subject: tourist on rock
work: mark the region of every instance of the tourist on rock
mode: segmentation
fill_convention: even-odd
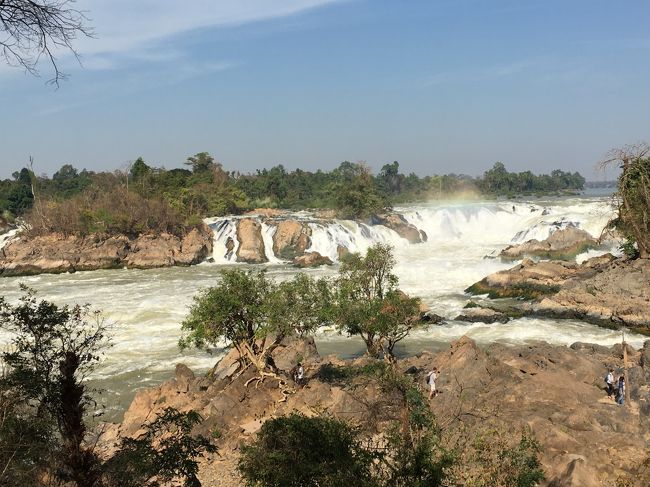
[[[622,374],[619,378],[618,382],[617,397],[617,402],[620,406],[624,404],[625,392],[625,378]]]
[[[297,365],[292,368],[290,373],[291,373],[292,378],[296,384],[302,387],[303,383],[304,375],[304,369],[300,361],[299,363],[298,361]]]
[[[435,382],[438,376],[439,371],[436,367],[432,367],[434,368],[427,374],[427,381],[430,387],[429,398],[430,399],[435,396],[437,396],[438,392],[436,388],[436,384]]]
[[[614,384],[615,379],[614,378],[614,371],[613,369],[609,369],[609,371],[605,379],[607,390],[606,388],[607,392],[608,398],[614,398],[615,387]]]

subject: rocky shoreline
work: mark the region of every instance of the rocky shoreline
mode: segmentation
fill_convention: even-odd
[[[95,235],[82,237],[53,234],[32,237],[23,234],[9,241],[0,251],[0,276],[6,277],[47,273],[60,273],[102,269],[127,268],[137,268],[144,269],[174,266],[187,266],[200,263],[212,254],[213,242],[212,231],[204,224],[181,237],[165,233],[155,235],[147,234],[136,237]]]
[[[424,385],[426,372],[434,364],[442,370],[438,382],[443,394],[430,400],[430,407],[442,429],[445,446],[453,448],[469,438],[490,430],[504,431],[514,442],[521,428],[530,428],[542,447],[540,458],[546,474],[545,486],[568,486],[595,487],[614,484],[620,477],[631,476],[646,457],[647,439],[650,432],[650,340],[639,352],[627,347],[625,360],[622,346],[607,347],[578,343],[568,347],[539,343],[517,346],[493,344],[483,349],[464,336],[444,351],[434,355],[427,352],[398,362],[396,367]],[[254,369],[238,370],[234,351],[223,358],[208,376],[198,377],[184,365],[177,365],[175,378],[155,388],[139,391],[120,425],[105,425],[99,445],[108,452],[120,437],[137,435],[145,421],[150,421],[166,407],[198,411],[204,419],[195,432],[212,437],[220,452],[201,460],[199,476],[204,486],[237,486],[242,484],[236,469],[240,446],[251,441],[266,419],[297,411],[308,415],[323,414],[345,419],[367,431],[383,431],[397,406],[382,390],[372,372],[382,363],[365,358],[344,361],[332,356],[320,357],[312,339],[285,342],[273,355],[282,381],[270,377],[256,384]],[[617,406],[604,392],[603,375],[609,367],[627,371],[629,399],[625,406]],[[303,362],[308,380],[304,388],[295,387],[288,377],[289,368],[299,359]]]

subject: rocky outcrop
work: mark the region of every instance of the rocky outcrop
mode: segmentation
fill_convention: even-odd
[[[507,323],[510,318],[505,314],[501,312],[487,308],[476,307],[476,308],[465,308],[462,313],[455,318],[455,320],[473,323],[484,323],[488,324],[497,323]]]
[[[304,254],[305,250],[311,245],[311,230],[309,226],[296,220],[284,220],[277,223],[276,231],[273,236],[273,251],[276,257],[286,260],[292,260],[298,256]]]
[[[171,266],[184,266],[196,264],[206,259],[212,252],[212,232],[206,226],[193,230],[182,238],[165,233],[157,235],[142,235],[136,238],[121,236],[108,237],[100,235],[81,237],[52,234],[33,237],[23,236],[10,242],[0,250],[0,275],[7,276],[69,272],[127,267],[134,268],[151,268]]]
[[[331,265],[333,264],[332,260],[328,257],[324,256],[317,252],[308,252],[304,254],[295,258],[293,262],[293,266],[301,268],[312,267],[317,267],[323,265]]]
[[[501,252],[500,256],[504,259],[516,260],[525,257],[540,257],[544,258],[569,260],[574,259],[576,255],[589,249],[598,247],[598,242],[587,232],[574,226],[570,226],[566,228],[557,230],[546,239],[541,242],[535,239],[530,240],[522,244],[507,247]]]
[[[558,261],[538,262],[527,260],[508,270],[491,274],[465,290],[473,294],[486,294],[491,298],[515,297],[531,300],[511,303],[509,307],[515,315],[527,315],[577,319],[608,327],[628,326],[638,332],[650,334],[650,261],[646,259],[633,260],[617,259],[609,254],[590,259],[581,265]]]
[[[531,311],[536,314],[561,317],[575,317],[596,323],[615,326],[624,325],[650,335],[650,259],[640,259],[635,261],[616,260],[601,268],[597,272],[567,281],[556,294],[546,297],[539,302],[531,304]]]
[[[438,423],[444,425],[441,434],[442,445],[450,451],[472,445],[472,438],[497,430],[514,446],[524,428],[529,428],[541,446],[539,457],[547,477],[542,485],[562,487],[568,486],[615,485],[617,480],[634,476],[634,469],[645,459],[650,422],[646,409],[650,398],[650,371],[642,358],[650,342],[639,353],[631,349],[625,363],[613,348],[553,346],[542,342],[519,346],[493,344],[483,349],[464,336],[446,350],[434,355],[427,352],[397,362],[397,369],[412,375],[419,384],[425,384],[426,373],[434,365],[440,369],[437,384],[442,393],[430,401],[430,407]],[[368,358],[345,361],[332,357],[319,357],[312,343],[298,341],[273,354],[277,365],[285,356],[278,378],[269,377],[258,383],[254,369],[237,370],[232,352],[221,361],[210,376],[197,377],[186,366],[177,366],[174,378],[156,388],[140,391],[125,414],[123,423],[104,435],[115,441],[121,436],[137,435],[145,421],[151,421],[167,407],[197,411],[204,420],[195,431],[216,439],[220,457],[201,460],[199,476],[204,486],[232,487],[242,485],[236,467],[241,445],[250,442],[266,420],[294,412],[311,415],[318,412],[351,421],[362,430],[376,436],[377,431],[386,431],[400,409],[399,397],[382,389]],[[619,374],[627,367],[629,397],[625,406],[617,406],[603,391],[603,375],[610,366]],[[295,388],[285,372],[299,358],[305,367],[307,386]]]
[[[386,214],[380,214],[372,216],[372,224],[377,225],[382,225],[393,230],[403,238],[407,239],[411,243],[421,243],[427,241],[427,236],[425,232],[418,229],[407,221],[402,215],[394,213],[390,213]]]
[[[239,221],[237,225],[237,238],[239,242],[239,246],[237,250],[237,262],[256,263],[263,263],[268,261],[265,251],[265,247],[261,231],[261,225],[258,221],[248,218]]]

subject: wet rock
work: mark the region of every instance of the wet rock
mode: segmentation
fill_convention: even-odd
[[[429,310],[429,311],[424,312],[421,317],[421,320],[428,323],[433,324],[440,324],[445,322],[445,318]]]
[[[261,232],[261,224],[255,220],[247,218],[239,221],[237,225],[237,238],[239,242],[239,246],[237,250],[237,262],[258,263],[263,263],[268,261],[265,251],[265,247]]]
[[[235,243],[232,237],[228,237],[225,242],[226,252],[223,257],[227,259],[229,261],[232,257],[235,246]]]
[[[455,320],[475,323],[477,322],[489,324],[498,322],[503,324],[508,322],[510,318],[503,313],[491,309],[478,307],[480,308],[470,308],[464,309],[462,313],[455,318]]]
[[[277,223],[277,229],[273,236],[273,251],[276,257],[286,260],[292,260],[296,257],[303,254],[307,248],[311,245],[311,228],[307,225],[295,220],[284,220]]]
[[[546,239],[541,242],[535,239],[530,240],[522,244],[507,247],[501,252],[500,256],[505,259],[517,260],[526,256],[531,256],[555,259],[571,260],[578,254],[592,248],[596,248],[599,244],[588,232],[573,226],[557,230]]]
[[[382,214],[374,215],[371,220],[373,225],[382,225],[393,230],[403,238],[407,239],[411,243],[420,243],[426,240],[426,234],[411,224],[401,215],[394,213],[390,213],[386,214]]]
[[[308,252],[304,254],[295,258],[293,262],[293,266],[301,268],[312,267],[317,267],[323,265],[332,265],[333,263],[331,259],[327,256],[323,256],[317,252]]]

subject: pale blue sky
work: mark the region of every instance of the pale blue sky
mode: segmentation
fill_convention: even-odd
[[[284,0],[78,0],[78,6],[88,11],[97,39],[82,39],[78,44],[84,68],[65,56],[60,60],[71,77],[56,90],[44,84],[51,72],[44,64],[40,80],[11,67],[0,66],[0,177],[7,177],[34,156],[36,171],[51,174],[64,163],[96,170],[113,170],[140,156],[155,166],[178,167],[192,153],[209,150],[227,168],[245,172],[282,163],[288,168],[331,169],[344,160],[365,160],[375,171],[385,163],[398,159],[404,172],[479,174],[500,159],[508,169],[547,172],[555,168],[581,171],[589,179],[600,178],[593,166],[610,148],[649,139],[647,116],[650,108],[650,33],[647,28],[650,2],[588,0]]]

